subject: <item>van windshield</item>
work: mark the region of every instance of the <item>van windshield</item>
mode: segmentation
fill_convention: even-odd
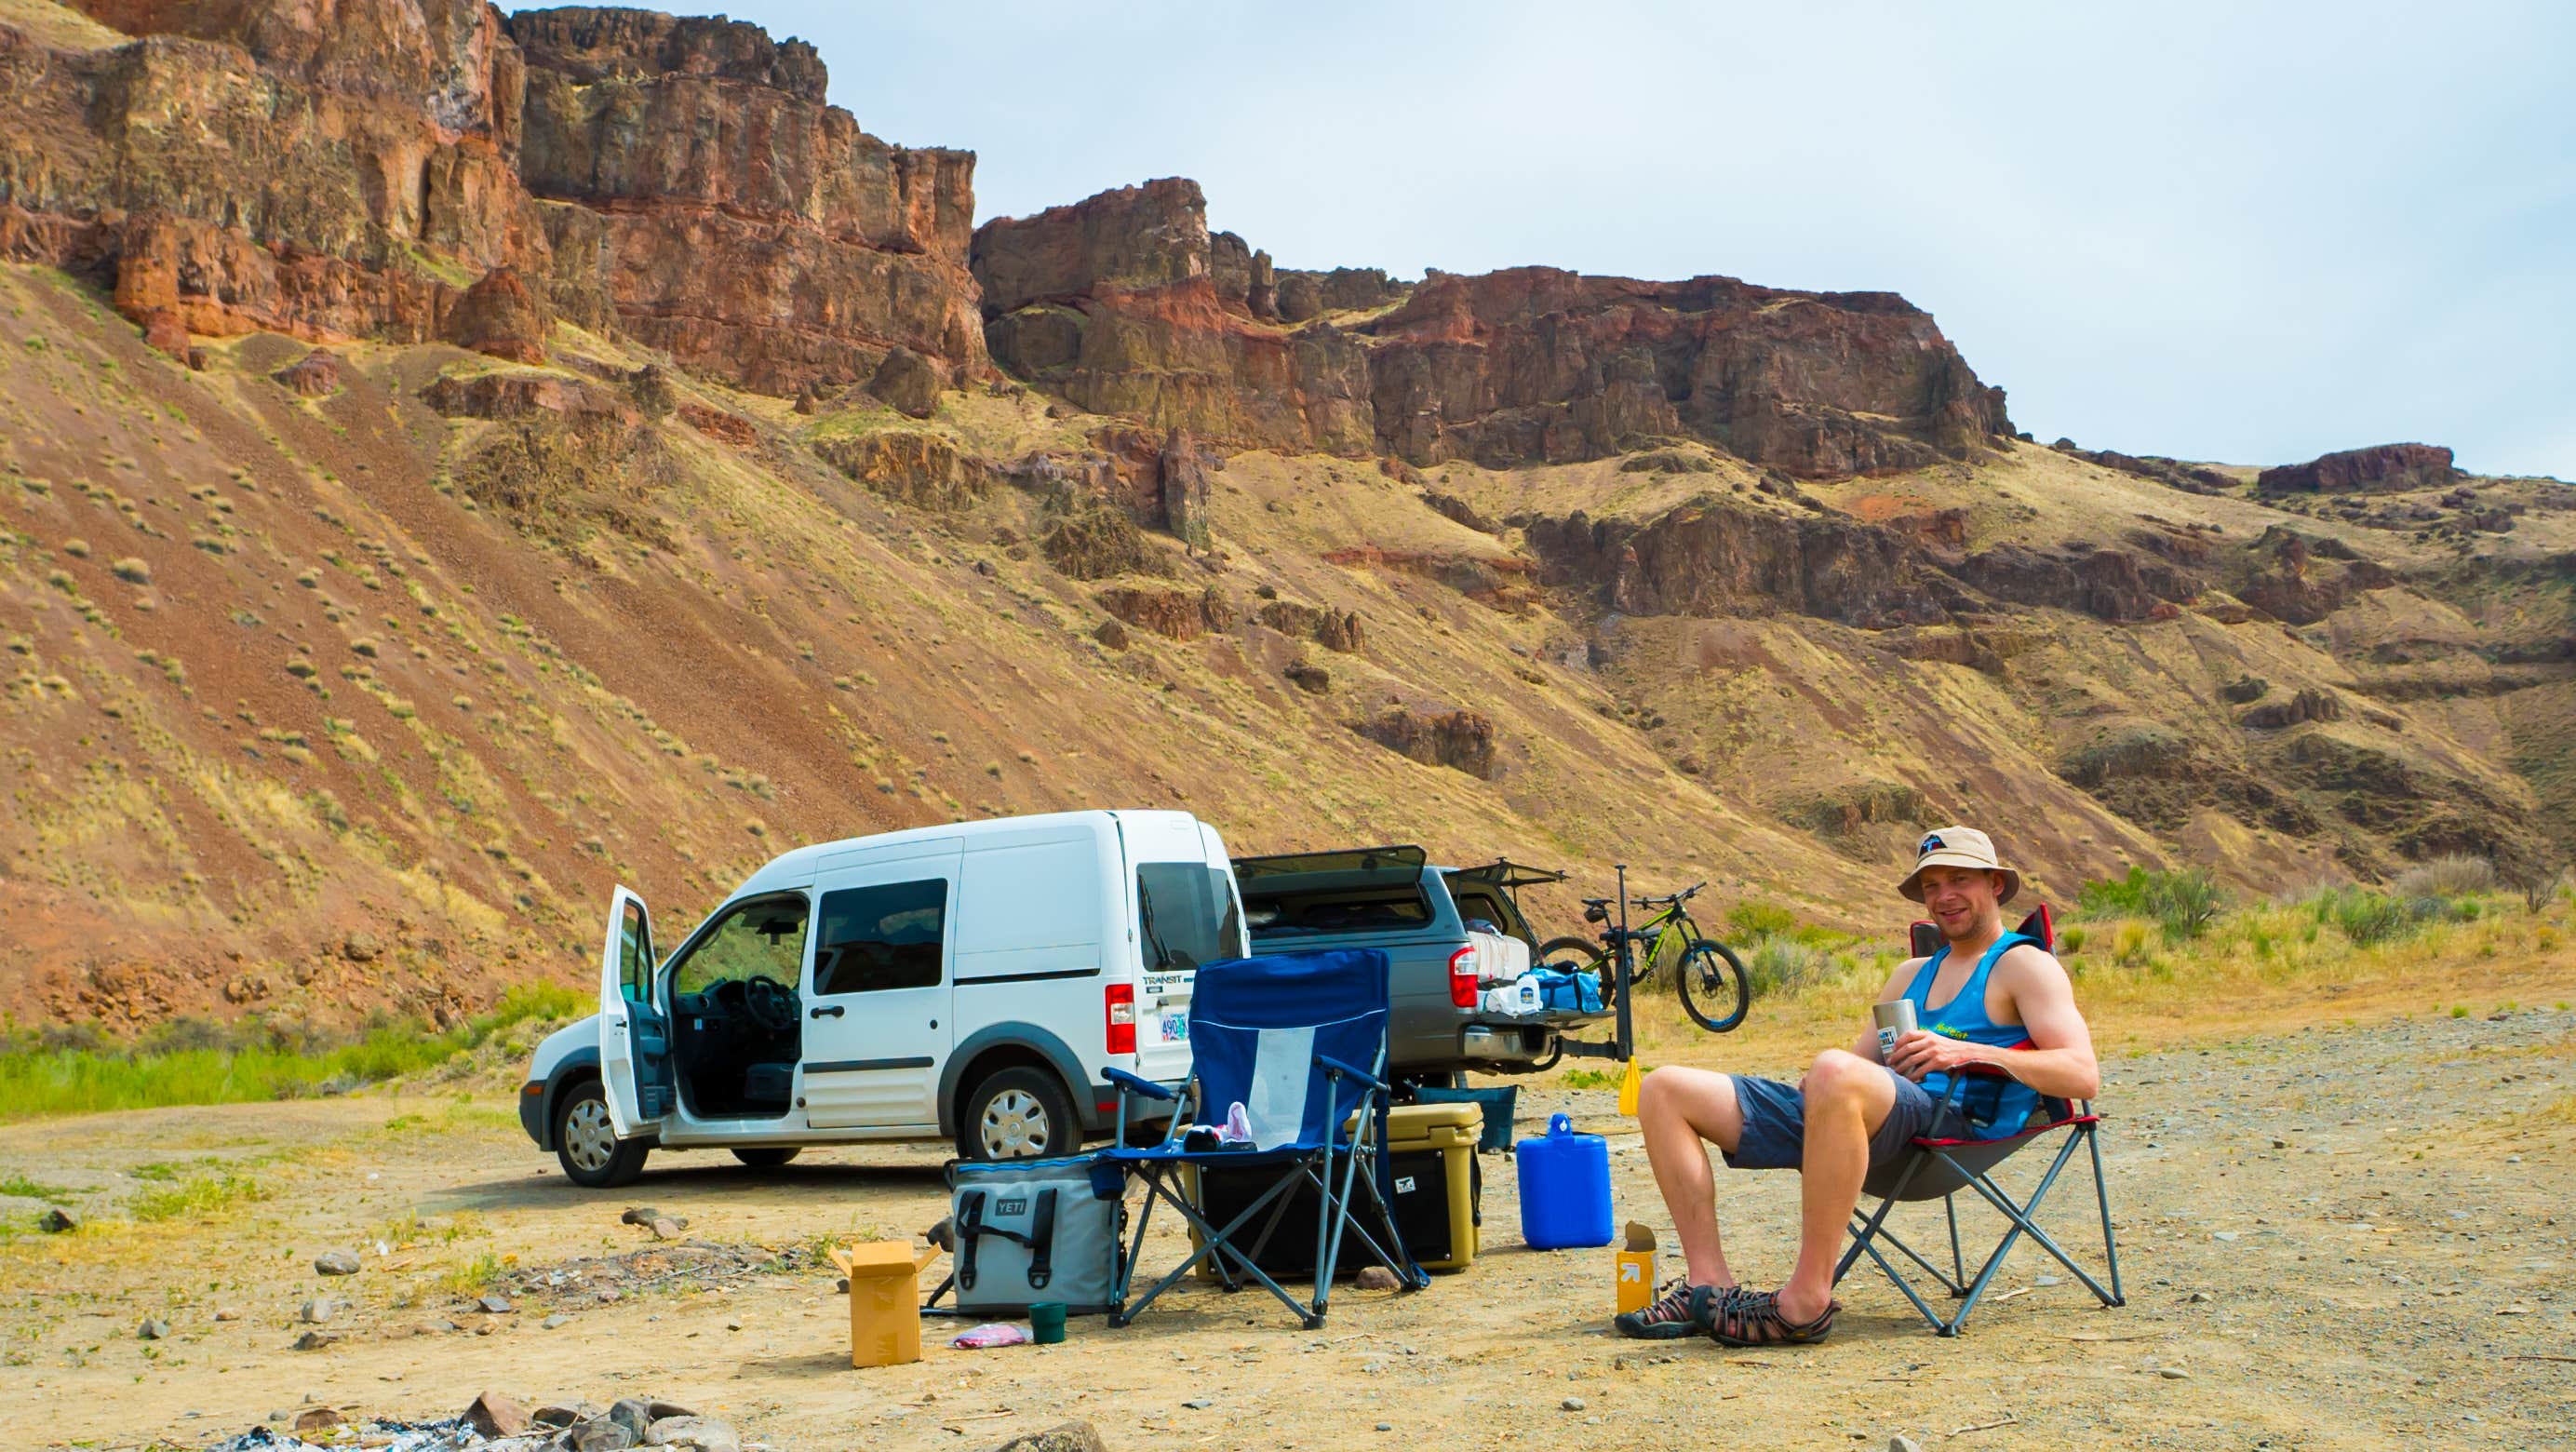
[[[1138,935],[1147,971],[1190,971],[1207,962],[1238,957],[1245,953],[1242,919],[1226,871],[1201,862],[1140,864],[1137,875]]]

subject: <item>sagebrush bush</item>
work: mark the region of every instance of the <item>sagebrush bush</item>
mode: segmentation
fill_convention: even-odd
[[[2086,916],[2101,919],[2124,917],[2150,917],[2161,925],[2170,939],[2191,939],[2200,936],[2227,907],[2226,896],[2210,869],[2198,867],[2158,872],[2134,865],[2124,878],[2090,880],[2079,890],[2078,907]]]
[[[1825,951],[1789,935],[1774,933],[1757,938],[1739,952],[1745,967],[1748,989],[1755,998],[1786,992],[1793,992],[1818,979],[1829,957]]]
[[[2390,884],[2393,895],[2404,899],[2437,898],[2446,899],[2493,891],[2497,884],[2497,874],[2491,861],[2482,857],[2454,854],[2429,859],[2406,869]]]

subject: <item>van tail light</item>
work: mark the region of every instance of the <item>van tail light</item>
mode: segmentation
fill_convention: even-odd
[[[1106,1053],[1113,1055],[1133,1055],[1137,1050],[1135,985],[1114,983],[1104,986],[1106,1033]]]
[[[1479,990],[1475,948],[1470,946],[1458,949],[1449,957],[1448,966],[1450,997],[1455,1007],[1472,1009],[1477,1005]]]

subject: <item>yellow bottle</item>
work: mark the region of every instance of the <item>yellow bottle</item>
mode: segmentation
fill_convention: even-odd
[[[1618,1110],[1621,1115],[1633,1117],[1638,1111],[1641,1077],[1641,1072],[1637,1061],[1632,1057],[1627,1062],[1619,1089]]]

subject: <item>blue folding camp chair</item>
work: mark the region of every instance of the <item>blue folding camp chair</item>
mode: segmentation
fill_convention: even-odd
[[[2099,1118],[2090,1101],[2042,1098],[2040,1112],[2019,1129],[1987,1139],[1917,1137],[1908,1151],[1871,1170],[1863,1190],[1881,1201],[1873,1213],[1853,1215],[1852,1242],[1836,1266],[1837,1285],[1866,1253],[1939,1335],[1958,1336],[2009,1254],[2024,1236],[2041,1246],[2107,1308],[2125,1304],[2098,1137]],[[2035,1221],[2043,1202],[2080,1148],[2089,1156],[2109,1283],[2105,1286]],[[1953,1264],[1947,1272],[1896,1235],[1887,1220],[1895,1205],[1935,1199],[1943,1201]],[[1966,1272],[1959,1232],[1956,1194],[1972,1189],[2008,1221],[2008,1228],[1972,1280]],[[2015,1200],[1990,1172],[2025,1146],[2061,1129],[2068,1135],[2026,1199]],[[1890,1247],[1939,1283],[1958,1304],[1951,1316],[1941,1316],[1882,1250]],[[2044,904],[2025,918],[2014,933],[2048,951],[2055,947],[2053,916]],[[2005,1071],[1974,1066],[1954,1075],[1944,1107],[1957,1112],[1974,1080],[2002,1078]],[[1943,941],[1929,923],[1915,923],[1910,939],[1918,957],[1939,951]]]
[[[1196,971],[1189,1019],[1194,1071],[1179,1093],[1113,1067],[1106,1074],[1120,1088],[1119,1143],[1099,1153],[1144,1181],[1148,1193],[1119,1268],[1110,1325],[1124,1326],[1184,1276],[1206,1262],[1231,1290],[1245,1276],[1266,1288],[1311,1328],[1322,1324],[1346,1236],[1413,1290],[1429,1281],[1405,1250],[1387,1208],[1383,1146],[1389,1091],[1384,1079],[1389,1013],[1388,956],[1371,949],[1262,956],[1208,963]],[[1311,1190],[1316,1198],[1317,1240],[1313,1297],[1301,1302],[1255,1261],[1291,1199]],[[1197,1235],[1193,1254],[1130,1303],[1128,1293],[1157,1199],[1177,1210]],[[1223,1224],[1214,1223],[1180,1184],[1182,1167],[1212,1170],[1276,1169],[1276,1178]],[[1178,1102],[1163,1142],[1141,1148],[1123,1144],[1130,1095]],[[1237,1105],[1250,1125],[1251,1144],[1221,1147],[1206,1126],[1224,1124]],[[1355,1195],[1374,1213],[1353,1216]]]

